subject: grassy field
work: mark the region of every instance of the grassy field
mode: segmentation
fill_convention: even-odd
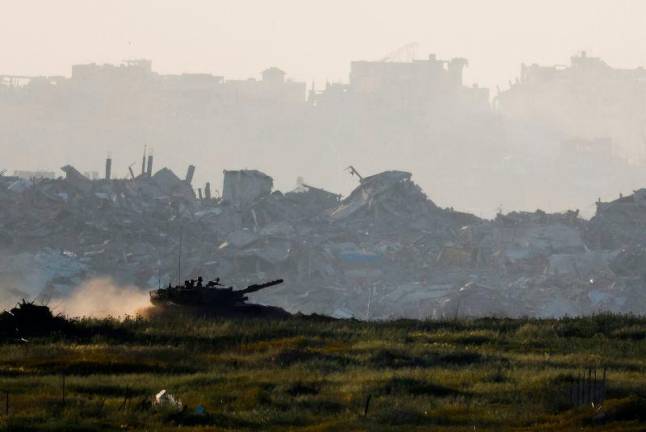
[[[330,431],[431,430],[435,431],[482,430],[578,430],[584,428],[608,431],[646,430],[646,319],[601,315],[596,317],[555,321],[493,319],[437,322],[402,321],[382,323],[297,318],[281,321],[224,321],[184,317],[117,320],[81,320],[71,333],[18,343],[0,343],[0,430],[173,430],[269,430]],[[607,367],[607,399],[599,406],[572,407],[570,391],[574,380],[584,367]],[[165,388],[187,405],[183,411],[151,406],[153,395]],[[9,416],[5,415],[5,392],[9,393]],[[194,411],[201,404],[207,413],[199,416]],[[364,415],[369,395],[368,413]]]

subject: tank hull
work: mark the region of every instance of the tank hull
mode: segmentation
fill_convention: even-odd
[[[171,287],[150,291],[150,301],[155,306],[166,306],[199,307],[211,309],[224,309],[245,306],[248,299],[246,294],[251,293],[280,284],[284,281],[281,279],[259,284],[251,285],[245,289],[241,290],[235,290],[231,287],[226,288],[219,284],[219,280],[210,283],[206,286],[202,286],[200,277],[199,282],[196,286],[194,281],[189,281],[183,286]]]

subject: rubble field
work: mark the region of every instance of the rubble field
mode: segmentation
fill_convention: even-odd
[[[542,317],[576,316],[603,312],[644,314],[646,305],[646,188],[611,202],[598,202],[596,214],[591,220],[583,220],[576,209],[557,214],[513,212],[488,220],[437,205],[413,182],[411,172],[389,171],[360,179],[355,190],[345,198],[301,182],[295,190],[284,193],[273,189],[273,178],[256,170],[224,171],[222,196],[213,196],[209,186],[195,190],[191,184],[194,166],[183,179],[165,167],[153,174],[151,167],[128,179],[89,179],[71,166],[65,166],[64,177],[53,179],[24,179],[0,175],[0,304],[12,305],[22,298],[44,300],[62,298],[84,281],[96,277],[111,277],[116,283],[133,284],[146,291],[200,275],[209,280],[219,276],[235,286],[245,286],[259,281],[282,278],[284,285],[252,295],[253,302],[277,306],[291,312],[324,314],[339,318],[379,319],[408,318],[447,318],[471,316]]]

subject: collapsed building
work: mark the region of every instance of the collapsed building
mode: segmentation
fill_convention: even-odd
[[[609,203],[597,203],[597,215],[587,222],[575,210],[551,215],[542,211],[501,214],[491,221],[436,205],[413,180],[410,172],[388,171],[359,179],[357,187],[346,197],[306,184],[301,178],[294,190],[284,193],[273,189],[273,178],[257,170],[224,171],[222,196],[208,197],[194,191],[191,181],[195,168],[191,166],[183,180],[166,167],[154,173],[144,159],[141,174],[127,179],[112,179],[106,169],[106,178],[91,180],[69,165],[62,169],[66,176],[54,179],[0,176],[0,303],[9,304],[22,299],[61,298],[86,279],[109,276],[122,283],[134,284],[145,290],[200,276],[210,279],[221,277],[240,287],[260,280],[285,279],[284,286],[253,294],[253,301],[278,306],[290,311],[366,319],[459,317],[464,316],[521,316],[554,317],[602,312],[646,313],[646,239],[643,228],[646,212],[643,190]]]

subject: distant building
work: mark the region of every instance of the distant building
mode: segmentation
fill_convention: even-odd
[[[221,85],[224,81],[224,77],[203,73],[185,73],[178,75],[164,75],[160,77],[160,83],[161,87],[164,92],[192,93],[197,92],[208,92],[217,90],[219,85]]]
[[[272,67],[267,69],[262,72],[262,80],[268,83],[272,83],[281,84],[285,82],[285,77],[286,73],[280,69],[275,67]]]
[[[94,63],[88,64],[80,64],[72,66],[72,75],[66,84],[66,89],[73,92],[77,90],[81,90],[85,93],[93,94],[98,96],[106,94],[116,96],[124,89],[131,89],[139,91],[152,86],[157,75],[152,70],[152,62],[149,60],[129,60],[118,66],[109,64],[99,65]]]
[[[584,52],[571,58],[570,66],[558,66],[522,65],[519,79],[507,90],[500,93],[496,99],[496,106],[501,113],[512,120],[528,123],[566,139],[577,139],[594,140],[598,137],[609,137],[613,143],[613,151],[622,156],[634,160],[643,160],[646,155],[646,72],[643,68],[629,69],[617,69],[611,67],[599,58],[588,56]]]
[[[0,102],[7,89],[29,89],[35,96],[48,94],[52,90],[59,92],[59,96],[75,95],[81,92],[85,97],[106,98],[121,97],[127,99],[147,92],[154,103],[163,102],[163,106],[171,106],[178,101],[184,109],[191,101],[198,105],[208,102],[230,107],[237,104],[246,104],[258,102],[264,104],[306,104],[306,85],[302,82],[296,82],[286,79],[286,73],[279,68],[271,67],[261,72],[262,79],[226,80],[221,76],[204,73],[187,73],[175,75],[162,75],[153,71],[151,61],[145,59],[125,60],[121,65],[91,63],[72,65],[71,78],[57,77],[37,77],[0,75]],[[187,95],[192,100],[186,101]]]
[[[117,66],[108,64],[98,65],[94,63],[88,64],[78,64],[72,66],[72,80],[90,80],[103,79],[110,80],[123,77],[131,79],[136,77],[141,78],[148,78],[153,75],[152,68],[152,62],[149,60],[141,59],[139,60],[127,60],[122,64]]]
[[[450,60],[440,60],[432,53],[426,60],[398,61],[355,61],[351,63],[350,81],[349,85],[329,84],[321,94],[310,92],[310,102],[315,105],[336,99],[350,97],[372,104],[378,104],[392,108],[420,112],[450,106],[489,110],[489,89],[463,86],[463,68],[468,65],[468,60],[461,58],[454,58]]]
[[[226,81],[223,86],[223,91],[226,96],[235,100],[249,102],[255,101],[276,102],[292,104],[304,104],[306,100],[306,84],[302,82],[295,82],[285,79],[285,72],[277,68],[273,67],[262,71],[262,80],[259,81],[254,79],[242,80],[234,80]]]
[[[435,55],[429,55],[428,60],[413,60],[409,62],[369,61],[355,61],[351,63],[350,84],[356,93],[364,93],[371,94],[405,90],[423,93],[427,90],[444,91],[455,90],[462,86],[462,70],[468,63],[466,59],[460,58],[455,58],[449,61],[438,60]]]

